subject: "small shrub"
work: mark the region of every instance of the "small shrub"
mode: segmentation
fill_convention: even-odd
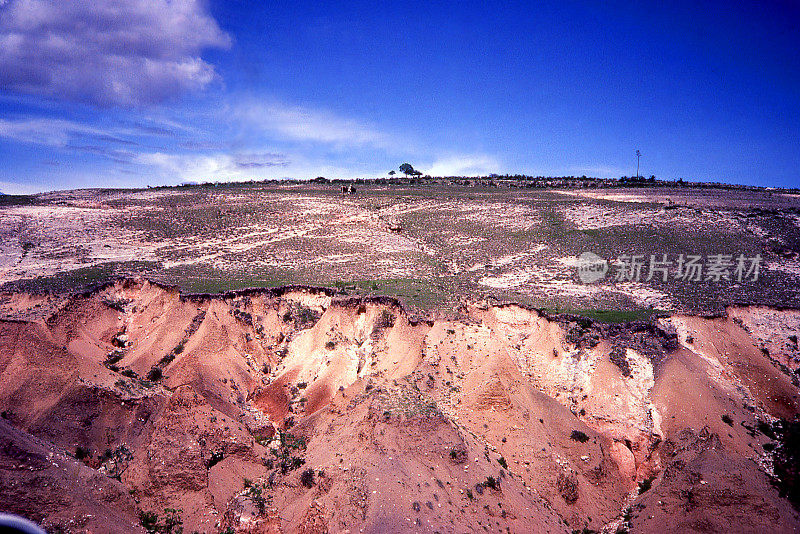
[[[776,423],[775,429],[778,439],[778,443],[774,450],[774,464],[775,482],[781,495],[789,500],[796,509],[800,509],[800,421],[789,421],[783,420]]]
[[[588,435],[583,432],[579,430],[573,430],[570,436],[571,440],[577,441],[583,443],[587,442],[589,438]]]
[[[321,316],[321,314],[312,309],[304,307],[300,307],[298,315],[298,322],[302,328],[306,328],[314,325],[318,321]]]
[[[121,476],[127,469],[129,464],[133,459],[133,453],[129,450],[125,444],[121,444],[112,451],[110,449],[106,451],[101,459],[103,463],[102,468],[107,476],[117,480],[121,480]]]
[[[499,489],[499,482],[496,478],[492,476],[488,476],[486,480],[483,483],[484,486],[495,490]]]
[[[297,437],[292,434],[288,432],[283,432],[279,433],[281,445],[284,447],[301,450],[306,448],[306,440],[303,436]]]
[[[331,350],[335,349],[336,345],[336,344],[334,341],[330,340],[326,342],[325,347],[327,350]]]
[[[166,534],[178,533],[182,533],[182,520],[180,516],[180,510],[168,508],[165,511],[165,516],[160,531]]]
[[[160,381],[163,376],[163,371],[158,367],[152,367],[147,376],[147,379],[153,382]]]
[[[728,415],[727,414],[723,414],[721,417],[722,421],[726,424],[730,426],[733,426],[733,422],[732,418]]]
[[[620,370],[624,377],[631,377],[632,375],[630,364],[627,358],[626,349],[619,347],[615,347],[609,355],[610,361],[616,365]]]
[[[139,516],[139,522],[142,527],[149,532],[157,532],[158,524],[158,515],[154,512],[148,512],[140,511]]]
[[[117,350],[108,353],[105,363],[108,367],[117,363],[124,357],[124,352]]]
[[[471,490],[469,489],[470,488],[466,489],[466,494],[469,499],[472,500],[474,499],[474,496]]]
[[[180,354],[184,351],[185,345],[185,344],[182,340],[173,350],[174,354]]]
[[[267,506],[268,498],[264,496],[264,490],[266,489],[264,485],[255,484],[249,487],[248,490],[247,495],[253,503],[257,508],[260,515],[264,515]]]
[[[286,474],[300,467],[305,464],[305,460],[300,457],[293,457],[290,459],[286,459],[282,461],[280,465],[281,473],[285,475]]]
[[[383,309],[377,321],[376,326],[379,329],[385,329],[392,328],[395,323],[395,315],[388,311],[389,310]]]
[[[507,463],[504,457],[500,457],[498,460],[498,462],[504,469],[508,469]]]
[[[79,460],[84,460],[84,459],[89,457],[90,455],[90,450],[80,446],[77,446],[75,452],[75,458]]]
[[[313,468],[307,468],[301,473],[300,480],[303,485],[307,488],[313,487],[315,482],[315,473]]]

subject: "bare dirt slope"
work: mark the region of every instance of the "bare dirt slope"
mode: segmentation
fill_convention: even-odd
[[[413,320],[397,300],[379,297],[342,298],[329,290],[297,286],[192,297],[142,279],[123,279],[83,294],[61,299],[16,293],[0,297],[0,388],[2,485],[16,489],[0,496],[2,506],[64,531],[101,531],[112,522],[114,532],[177,530],[178,519],[186,532],[433,532],[492,531],[530,532],[703,530],[714,531],[798,530],[800,519],[789,501],[779,496],[784,481],[775,456],[786,450],[773,422],[795,419],[800,411],[797,378],[763,332],[791,324],[794,315],[738,308],[713,319],[680,314],[657,321],[609,325],[574,316],[550,316],[516,305],[465,304],[453,319]],[[37,498],[23,498],[19,488],[29,488]]]

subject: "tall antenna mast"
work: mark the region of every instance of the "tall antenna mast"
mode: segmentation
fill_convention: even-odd
[[[641,154],[640,150],[637,149],[636,151],[637,163],[637,168],[636,177],[638,180],[639,176],[639,160],[641,156]]]

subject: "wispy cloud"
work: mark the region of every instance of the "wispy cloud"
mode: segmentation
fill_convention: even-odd
[[[108,140],[119,138],[106,130],[83,123],[63,119],[41,118],[22,118],[20,119],[0,119],[0,137],[5,138],[19,142],[51,146],[63,147],[72,139],[78,136],[86,136]]]
[[[274,102],[265,103],[252,100],[246,100],[231,107],[233,119],[266,133],[271,133],[283,139],[329,144],[341,148],[366,146],[383,149],[395,148],[398,144],[392,136],[365,122],[355,119],[341,116],[327,110],[317,109]]]
[[[237,154],[233,157],[233,164],[239,169],[256,169],[274,167],[286,167],[291,163],[286,155],[273,153]]]
[[[139,141],[149,144],[156,137],[165,135],[174,136],[175,132],[163,134],[159,131],[165,128],[157,123],[139,122],[130,124],[118,123],[108,126],[55,118],[21,117],[23,118],[0,119],[0,141],[7,140],[30,145],[36,145],[58,149],[68,152],[77,152],[94,155],[117,163],[128,164],[135,160],[139,152],[146,150]]]
[[[239,180],[279,179],[286,178],[309,179],[318,176],[341,178],[354,178],[384,175],[373,169],[364,169],[342,164],[329,158],[300,153],[284,154],[265,151],[250,153],[175,154],[159,152],[140,154],[135,158],[135,163],[149,167],[150,171],[144,174],[161,183],[220,181],[225,182]]]
[[[0,3],[0,89],[14,93],[38,95],[56,99],[88,102],[93,104],[131,106],[160,102],[188,90],[203,88],[216,77],[215,69],[199,56],[204,48],[230,46],[231,39],[205,10],[204,2],[197,0],[96,0],[89,2],[54,0],[14,0]]]
[[[502,172],[500,163],[495,157],[482,154],[473,154],[471,155],[455,155],[442,158],[436,160],[426,169],[420,169],[432,176],[466,176],[485,175]]]
[[[202,154],[177,154],[158,152],[153,153],[143,153],[136,156],[135,162],[152,167],[163,174],[177,176],[185,180],[218,181],[225,181],[240,178],[264,177],[263,172],[275,169],[287,168],[291,162],[286,155],[268,152],[262,153],[230,154],[224,153]],[[275,174],[271,171],[269,175]]]
[[[69,150],[91,154],[99,156],[121,164],[127,164],[132,162],[136,157],[136,153],[129,150],[122,150],[100,145],[85,145],[68,143],[64,148]]]

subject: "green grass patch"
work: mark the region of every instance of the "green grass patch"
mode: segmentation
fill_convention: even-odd
[[[590,318],[596,321],[606,323],[625,323],[635,321],[649,321],[658,317],[667,315],[667,312],[657,309],[650,309],[646,308],[627,310],[597,309],[580,309],[558,308],[545,308],[544,311],[554,314],[567,314]]]
[[[131,262],[111,262],[57,273],[52,275],[14,281],[3,285],[1,290],[21,291],[26,292],[65,291],[70,292],[85,289],[108,281],[121,276],[136,274],[147,274],[161,267],[158,262],[142,261],[133,261]]]

